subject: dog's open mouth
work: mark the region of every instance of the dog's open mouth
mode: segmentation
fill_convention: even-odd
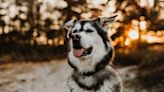
[[[91,47],[89,48],[85,49],[87,48],[77,48],[79,49],[75,48],[73,49],[73,53],[75,57],[77,57],[86,56],[91,54],[93,48]]]

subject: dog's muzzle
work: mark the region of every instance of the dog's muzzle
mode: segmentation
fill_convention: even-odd
[[[93,48],[92,47],[86,48],[82,47],[80,40],[81,37],[79,35],[75,35],[72,37],[73,47],[73,53],[75,57],[79,57],[86,56],[91,54]]]

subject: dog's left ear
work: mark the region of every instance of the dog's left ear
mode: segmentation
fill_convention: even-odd
[[[95,19],[95,21],[101,25],[104,29],[108,29],[113,23],[114,22],[115,22],[117,15],[110,17],[104,17]]]

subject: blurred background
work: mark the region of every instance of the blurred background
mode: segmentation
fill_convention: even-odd
[[[118,15],[117,20],[113,25],[111,30],[109,30],[109,36],[111,36],[116,50],[116,56],[114,62],[114,67],[119,71],[122,78],[124,87],[123,92],[164,92],[164,21],[164,0],[0,0],[0,92],[69,92],[65,84],[66,79],[69,74],[71,69],[67,64],[67,59],[66,61],[68,42],[66,36],[67,31],[62,27],[63,24],[73,18],[82,19],[93,19],[99,17],[109,17],[113,15]]]

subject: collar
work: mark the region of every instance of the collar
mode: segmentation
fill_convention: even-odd
[[[89,76],[93,75],[99,71],[91,71],[89,72],[80,72],[79,74],[82,76]]]
[[[79,72],[79,76],[80,75],[84,77],[86,76],[86,77],[94,75],[94,74],[100,72],[98,71],[104,70],[105,67],[101,67],[103,68],[95,69],[95,71],[83,72]]]

